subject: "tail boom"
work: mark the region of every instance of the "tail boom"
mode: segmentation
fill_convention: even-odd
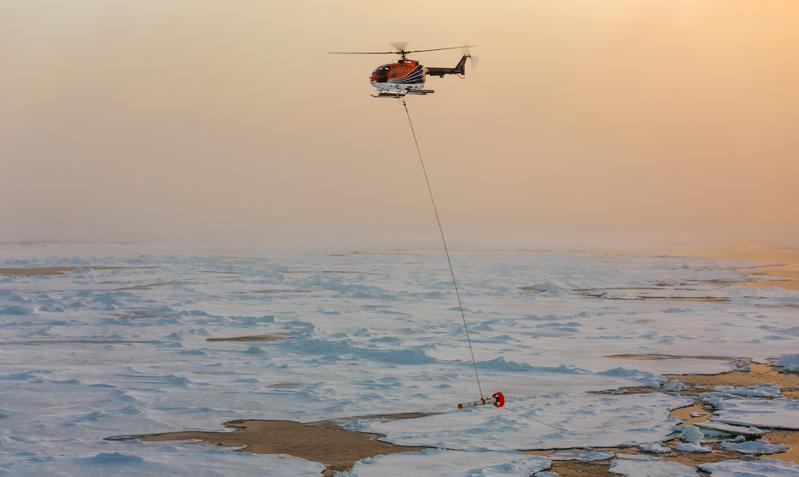
[[[471,57],[469,54],[464,54],[460,60],[455,67],[426,67],[426,71],[427,75],[432,76],[436,76],[443,77],[446,75],[465,75],[465,66],[467,59]]]

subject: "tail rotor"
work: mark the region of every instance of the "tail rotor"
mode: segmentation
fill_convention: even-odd
[[[478,67],[479,63],[479,57],[475,55],[471,54],[470,48],[467,46],[462,49],[462,54],[468,58],[471,65],[471,69],[475,69]]]

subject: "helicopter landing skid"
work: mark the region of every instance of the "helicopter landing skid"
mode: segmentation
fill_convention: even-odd
[[[402,98],[408,95],[425,95],[429,94],[434,93],[434,90],[408,90],[404,91],[381,91],[377,94],[370,95],[375,98]]]
[[[425,95],[434,93],[434,90],[427,90],[422,89],[418,90],[408,90],[408,94],[421,95]]]

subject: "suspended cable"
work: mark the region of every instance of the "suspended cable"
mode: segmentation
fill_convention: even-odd
[[[406,114],[412,134],[417,153],[425,179],[433,209],[439,230],[443,246],[451,275],[453,285],[456,295],[458,304],[458,308],[460,312],[473,366],[479,393],[482,401],[484,396],[480,381],[477,363],[475,357],[470,337],[470,334],[464,312],[461,298],[447,244],[442,224],[439,215],[428,174],[427,172],[413,124],[406,102],[404,98],[400,98]]]

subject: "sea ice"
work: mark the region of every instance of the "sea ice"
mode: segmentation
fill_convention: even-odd
[[[799,401],[792,399],[780,398],[778,399],[727,399],[722,401],[720,408],[714,413],[713,420],[738,425],[782,429],[799,429]]]
[[[476,449],[511,450],[586,447],[606,447],[664,440],[673,429],[667,411],[691,403],[689,399],[656,393],[648,394],[603,396],[599,398],[582,395],[562,395],[516,400],[504,409],[484,408],[446,413],[415,419],[366,423],[360,430],[382,434],[385,440],[403,445],[425,445],[467,450]]]
[[[687,388],[684,383],[678,380],[671,380],[662,386],[663,391],[678,392],[682,391]]]
[[[708,453],[712,451],[712,449],[697,442],[679,442],[675,447],[676,450],[681,452],[696,453]]]
[[[710,420],[695,424],[704,431],[709,430],[716,431],[729,434],[747,436],[753,437],[762,435],[764,432],[756,427],[750,426],[739,426],[711,420]]]
[[[318,477],[320,464],[219,450],[207,445],[103,441],[105,436],[199,429],[224,431],[223,422],[236,419],[287,419],[303,422],[410,411],[447,412],[459,401],[476,398],[473,370],[446,268],[441,256],[427,251],[438,243],[422,244],[419,250],[347,252],[326,249],[272,250],[260,241],[244,246],[225,244],[211,251],[163,241],[128,244],[77,244],[57,242],[27,246],[0,242],[0,267],[82,266],[59,276],[0,277],[0,475],[89,474],[84,468],[110,466],[143,474],[156,467],[161,475],[254,474],[259,469]],[[795,309],[799,295],[788,290],[729,287],[729,283],[746,277],[739,264],[700,258],[542,251],[456,251],[454,256],[485,392],[501,390],[510,398],[506,409],[484,408],[405,421],[379,423],[368,419],[352,424],[410,443],[448,444],[463,449],[563,448],[659,442],[668,437],[672,427],[668,411],[691,401],[655,392],[644,395],[612,395],[588,393],[630,386],[660,386],[663,374],[722,372],[736,367],[729,350],[761,362],[795,352]],[[721,417],[743,418],[754,423],[797,420],[784,399],[763,401],[717,392]],[[289,335],[282,341],[207,341],[216,338]],[[727,301],[702,301],[690,297],[715,296]],[[413,459],[404,473],[420,473]],[[537,293],[518,288],[540,283]],[[580,289],[605,290],[591,296]],[[146,267],[103,269],[89,266]],[[656,359],[628,359],[636,354]]]
[[[746,387],[724,386],[716,386],[713,392],[721,394],[730,397],[736,396],[745,397],[753,397],[772,398],[779,397],[782,391],[780,385],[764,384],[757,384],[757,385]]]
[[[699,466],[700,470],[710,473],[712,477],[796,477],[799,473],[799,465],[791,462],[787,462],[772,460],[749,461],[735,460],[729,460],[710,464],[703,464]]]
[[[633,455],[618,455],[610,467],[610,472],[623,475],[627,477],[696,477],[698,474],[694,468],[675,462],[663,461],[651,456]]]
[[[702,430],[696,426],[690,425],[683,425],[680,432],[679,437],[682,441],[689,442],[697,443],[703,441],[704,437]]]
[[[647,443],[639,445],[639,448],[641,451],[655,454],[667,454],[672,452],[672,449],[670,447],[666,446],[659,442],[653,443]]]
[[[589,462],[609,459],[615,456],[615,452],[599,451],[594,451],[579,449],[570,449],[566,450],[560,450],[548,456],[549,459],[553,461],[572,460],[583,462]]]
[[[168,445],[161,449],[148,448],[142,453],[143,457],[121,452],[100,452],[88,455],[71,457],[53,456],[27,456],[10,465],[0,467],[0,475],[7,471],[9,475],[32,475],[54,477],[105,477],[111,475],[126,475],[146,477],[215,477],[257,475],[267,477],[318,477],[325,466],[320,464],[285,455],[261,455],[236,452],[229,450],[207,450],[198,455],[194,450],[184,445],[182,449],[169,449],[176,447]]]
[[[355,464],[351,470],[342,477],[385,477],[409,475],[410,469],[417,469],[419,474],[431,477],[494,477],[504,476],[527,477],[550,467],[550,460],[544,457],[525,455],[513,452],[468,452],[432,449],[421,452],[395,454],[365,459]]]
[[[773,454],[783,452],[788,448],[782,444],[772,444],[760,439],[757,440],[739,442],[727,441],[721,443],[721,447],[726,449],[745,454],[755,455],[768,454]]]
[[[799,372],[799,354],[788,354],[780,356],[776,361],[775,365],[782,368],[786,371],[795,372]]]

